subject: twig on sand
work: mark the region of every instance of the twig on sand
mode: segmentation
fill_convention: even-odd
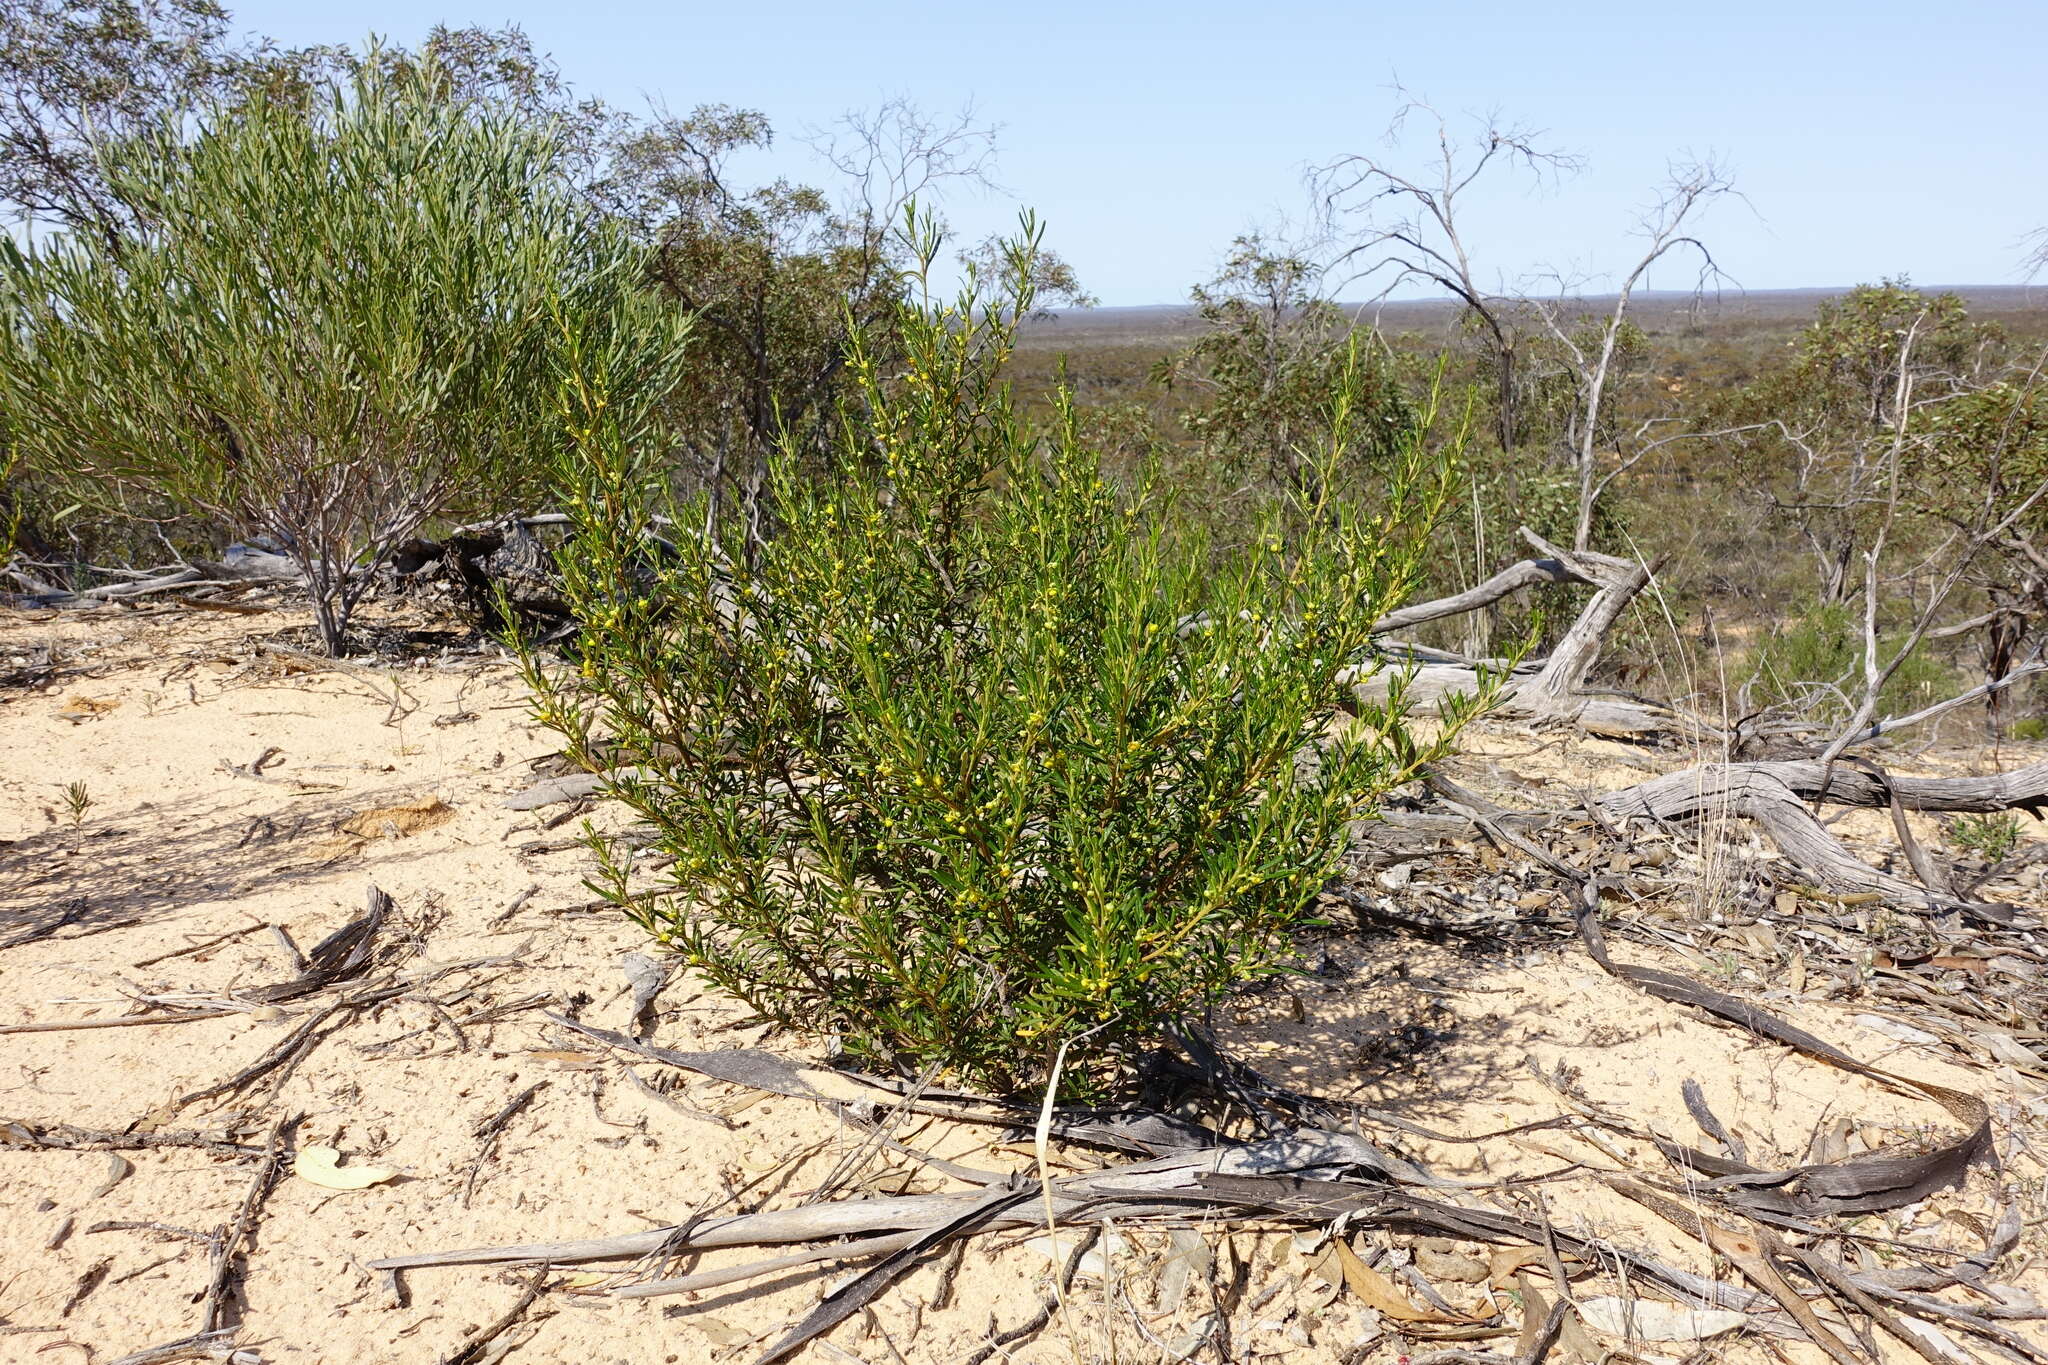
[[[214,1252],[212,1274],[202,1299],[201,1335],[223,1327],[233,1284],[236,1259],[259,1217],[263,1203],[282,1174],[287,1136],[303,1117],[295,1115],[279,1119],[273,1126],[266,1142],[265,1154],[247,1189],[234,1221],[226,1228]]]
[[[158,954],[130,965],[132,969],[138,970],[176,958],[195,954],[263,929],[265,925],[258,921],[243,927],[201,942]]]
[[[253,1353],[236,1350],[232,1344],[234,1333],[231,1329],[218,1329],[138,1351],[110,1361],[106,1365],[167,1365],[172,1362],[205,1358],[227,1362],[231,1365],[241,1365],[243,1361],[255,1365],[258,1359]]]
[[[1007,1347],[1032,1336],[1045,1328],[1062,1305],[1078,1274],[1084,1259],[1101,1235],[1101,1227],[1090,1228],[1072,1250],[1062,1271],[1034,1314],[1015,1327],[998,1331],[991,1316],[986,1342],[981,1348],[967,1358],[962,1365],[978,1365],[1000,1352],[1008,1357]]]
[[[0,1035],[86,1030],[179,1023],[222,1017],[247,1012],[241,1009],[208,1008],[196,1010],[65,1021],[50,1021],[0,1026]]]
[[[104,1281],[113,1264],[112,1257],[98,1260],[79,1277],[71,1294],[59,1312],[59,1317],[69,1317],[72,1311]]]
[[[469,1207],[472,1195],[483,1165],[493,1155],[499,1139],[512,1118],[532,1101],[535,1096],[548,1083],[544,1080],[536,1082],[523,1090],[492,1116],[476,1125],[473,1134],[480,1142],[479,1150],[468,1171],[461,1200],[462,1207]]]
[[[686,1103],[659,1089],[642,1077],[631,1066],[623,1067],[625,1075],[646,1095],[685,1117],[714,1124],[728,1130],[734,1130],[737,1126],[730,1118]]]
[[[486,1346],[517,1324],[542,1292],[550,1267],[544,1264],[536,1270],[519,1298],[506,1313],[455,1352],[444,1359],[440,1365],[477,1365],[486,1358]]]
[[[177,1097],[150,1116],[149,1121],[165,1121],[195,1103],[236,1092],[272,1071],[284,1066],[284,1077],[316,1046],[320,1038],[318,1030],[349,1006],[351,1002],[334,1002],[317,1011],[256,1060],[232,1075],[200,1090]]]
[[[222,1137],[189,1131],[143,1131],[123,1133],[83,1128],[65,1124],[42,1125],[24,1121],[0,1121],[0,1147],[41,1148],[60,1150],[135,1150],[166,1147],[184,1147],[236,1156],[256,1154],[260,1149]]]

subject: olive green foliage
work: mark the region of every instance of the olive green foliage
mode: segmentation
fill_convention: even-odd
[[[1318,291],[1320,272],[1304,257],[1273,250],[1257,237],[1240,237],[1216,279],[1192,291],[1204,332],[1193,344],[1161,361],[1155,375],[1166,386],[1186,386],[1200,396],[1182,420],[1222,479],[1239,487],[1249,481],[1274,489],[1301,491],[1322,470],[1318,458],[1329,442],[1329,396],[1340,375],[1352,371],[1358,396],[1342,477],[1350,478],[1402,450],[1411,440],[1416,416],[1386,357],[1378,349],[1354,350],[1344,312]]]
[[[2008,374],[1975,390],[1959,394],[1933,409],[1923,423],[1928,458],[1915,469],[1917,487],[1927,495],[1928,511],[1952,524],[1969,524],[1982,509],[1997,523],[2007,523],[2012,534],[2031,540],[2048,536],[2048,499],[2035,496],[2048,477],[2048,396],[2039,373]]]
[[[565,141],[589,158],[616,117],[595,103],[575,100],[557,72],[517,29],[433,27],[417,50],[379,44],[360,54],[340,44],[287,49],[268,39],[235,36],[227,10],[213,0],[0,0],[0,207],[14,220],[99,236],[112,244],[133,221],[136,208],[105,175],[103,147],[149,134],[215,106],[235,106],[257,97],[306,101],[335,79],[349,79],[373,62],[389,75],[431,64],[444,99],[507,103],[536,118],[562,117]]]
[[[176,110],[225,93],[259,54],[229,44],[227,12],[211,0],[0,0],[0,151],[0,201],[15,217],[112,239],[130,219],[129,210],[101,177],[96,144],[151,129]]]
[[[1108,1085],[1137,1046],[1241,982],[1275,972],[1345,843],[1345,825],[1448,746],[1475,703],[1454,704],[1430,739],[1411,733],[1399,701],[1347,724],[1352,695],[1337,671],[1367,654],[1369,624],[1413,583],[1448,486],[1441,464],[1414,441],[1391,456],[1379,515],[1366,519],[1333,492],[1369,382],[1361,365],[1335,374],[1313,496],[1272,511],[1251,543],[1220,560],[1172,529],[1172,502],[1157,485],[1108,478],[1065,396],[1045,429],[1024,422],[999,376],[1032,279],[1029,233],[1010,253],[1011,296],[903,303],[888,328],[902,359],[885,370],[857,335],[849,366],[856,390],[823,479],[787,447],[770,465],[766,497],[780,534],[759,544],[733,516],[662,548],[643,535],[661,472],[643,467],[600,382],[577,376],[563,496],[576,521],[567,591],[587,621],[578,670],[555,672],[530,659],[544,721],[587,750],[597,735],[632,774],[616,787],[673,861],[656,887],[636,884],[625,852],[607,848],[605,892],[718,985],[790,1029],[837,1036],[849,1054],[871,1063],[937,1067],[1004,1091],[1043,1080],[1060,1044],[1075,1044],[1062,1087],[1072,1094]],[[917,238],[920,273],[938,249],[928,231]],[[701,525],[702,499],[678,519]]]
[[[1976,854],[1989,863],[1999,864],[2012,855],[2019,843],[2022,825],[2019,813],[2014,811],[1958,815],[1949,823],[1948,842],[1959,851]]]
[[[1799,704],[1810,717],[1841,719],[1853,709],[1851,701],[1863,685],[1863,625],[1846,604],[1816,602],[1810,604],[1771,635],[1758,650],[1750,665],[1758,677],[1759,701]],[[1899,715],[1927,705],[1961,689],[1953,673],[1923,646],[1907,657],[1883,688],[1879,700],[1882,714]],[[1879,633],[1879,661],[1890,660],[1905,641],[1898,633]]]
[[[1840,299],[1821,302],[1814,321],[1799,338],[1797,361],[1782,382],[1791,385],[1783,411],[1787,417],[1821,418],[1846,431],[1866,430],[1886,424],[1904,371],[1918,386],[1951,393],[1998,356],[2004,333],[1996,325],[1971,321],[1962,298],[1950,293],[1928,296],[1899,279],[1855,288]]]
[[[0,247],[0,300],[13,324],[0,337],[0,390],[30,463],[88,498],[117,499],[137,488],[277,539],[307,572],[325,645],[340,650],[349,614],[382,558],[430,518],[484,496],[501,506],[532,482],[551,431],[559,309],[589,309],[630,284],[635,260],[614,234],[602,233],[559,173],[559,145],[549,126],[495,106],[452,100],[431,62],[389,72],[374,61],[308,100],[257,98],[209,111],[196,138],[171,127],[102,152],[105,179],[135,220],[111,240],[86,232]]]
[[[1820,305],[1814,321],[1795,338],[1791,363],[1771,369],[1738,391],[1707,405],[1706,424],[1743,429],[1727,446],[1739,478],[1771,507],[1776,522],[1806,549],[1823,602],[1844,602],[1860,587],[1859,560],[1889,517],[1895,554],[1913,533],[1892,516],[1895,494],[1911,511],[1924,503],[1924,487],[1912,484],[1924,471],[1927,426],[1948,402],[1994,377],[2004,356],[2001,328],[1971,320],[1961,299],[1951,294],[1925,296],[1902,280],[1862,286]]]
[[[628,212],[654,246],[651,275],[676,306],[694,313],[700,324],[684,378],[673,397],[670,425],[683,434],[686,482],[704,487],[715,515],[734,504],[760,532],[767,455],[788,437],[813,454],[827,444],[843,384],[843,356],[850,330],[870,327],[891,309],[899,291],[885,237],[868,225],[847,220],[820,189],[780,180],[753,188],[737,188],[727,163],[737,154],[769,147],[772,130],[759,113],[714,105],[640,129],[621,145],[612,168],[614,183],[634,191]]]

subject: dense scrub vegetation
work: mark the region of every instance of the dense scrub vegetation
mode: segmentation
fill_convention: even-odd
[[[790,441],[769,459],[763,512],[780,530],[756,542],[745,518],[710,518],[702,490],[671,521],[715,530],[655,547],[643,534],[669,485],[595,367],[578,371],[565,485],[581,533],[566,575],[579,616],[603,623],[579,644],[580,670],[556,675],[530,657],[546,720],[579,747],[602,735],[609,760],[632,768],[621,792],[673,859],[659,897],[631,876],[630,852],[608,863],[607,893],[718,983],[782,1024],[838,1036],[851,1054],[876,1064],[939,1065],[1001,1090],[1042,1079],[1049,1046],[1087,1036],[1064,1082],[1081,1091],[1103,1083],[1127,1042],[1152,1038],[1241,982],[1269,974],[1337,864],[1346,825],[1448,748],[1479,698],[1448,706],[1425,740],[1412,735],[1400,700],[1362,707],[1338,667],[1367,655],[1370,625],[1416,581],[1448,489],[1446,457],[1422,440],[1423,422],[1383,457],[1371,515],[1336,491],[1372,381],[1356,354],[1328,381],[1318,446],[1302,453],[1297,497],[1267,504],[1251,537],[1221,548],[1183,521],[1154,471],[1129,484],[1109,477],[1063,393],[1047,430],[1020,419],[1000,376],[1017,316],[1030,312],[1031,238],[1013,246],[1010,296],[898,304],[899,376],[857,340],[848,362],[856,397],[822,472]],[[915,279],[927,279],[938,238],[924,235]]]
[[[1616,476],[1593,509],[1590,547],[1664,562],[1661,603],[1638,606],[1608,667],[1609,682],[1693,698],[1736,715],[1781,702],[1846,717],[1860,686],[1874,553],[1876,635],[1883,661],[1899,660],[1882,693],[1885,711],[1900,712],[2021,666],[2038,651],[2048,618],[2048,448],[2039,369],[2048,337],[2048,315],[2030,308],[1977,317],[1962,297],[1887,280],[1819,301],[1805,320],[1780,312],[1751,316],[1736,296],[1679,306],[1659,299],[1626,327],[1606,393],[1601,460]],[[1207,505],[1224,520],[1257,503],[1258,479],[1221,477],[1229,414],[1248,389],[1327,362],[1344,349],[1350,312],[1269,348],[1261,293],[1238,283],[1257,272],[1240,258],[1200,294],[1191,340],[1156,322],[1118,335],[1097,327],[1077,342],[1054,324],[1026,329],[1015,368],[1020,388],[1035,392],[1059,369],[1093,407],[1089,417],[1122,449],[1163,459],[1181,482],[1216,491]],[[1576,515],[1569,366],[1530,341],[1522,345],[1518,446],[1504,451],[1484,419],[1460,454],[1459,511],[1447,518],[1426,593],[1459,591],[1522,554],[1518,524],[1569,545]],[[1388,413],[1435,378],[1483,412],[1496,393],[1489,360],[1456,324],[1384,329],[1374,337],[1386,372],[1400,377]],[[1489,638],[1554,631],[1569,619],[1569,590],[1553,589],[1520,606],[1505,602],[1431,642],[1483,655]],[[1270,378],[1240,379],[1245,367],[1229,359],[1209,379],[1221,396],[1180,379],[1181,372],[1229,349],[1279,359]],[[2025,685],[1997,695],[1996,723],[2012,724],[2038,704]],[[1240,307],[1219,320],[1215,293],[1236,283]],[[1283,315],[1291,326],[1311,317],[1308,301]]]
[[[548,508],[568,513],[569,670],[528,652],[542,713],[579,755],[627,762],[622,794],[674,862],[657,892],[613,858],[609,893],[726,989],[871,1061],[945,1067],[1000,1087],[1041,1080],[1060,1044],[1088,1037],[1068,1085],[1102,1086],[1142,1041],[1276,963],[1356,819],[1451,742],[1478,699],[1450,699],[1424,736],[1408,720],[1397,675],[1382,706],[1362,705],[1339,670],[1383,668],[1371,626],[1407,596],[1464,590],[1525,554],[1518,532],[1661,567],[1605,679],[1734,716],[1773,706],[1860,723],[2029,666],[2048,632],[2048,425],[2036,318],[2007,326],[1898,280],[1857,288],[1788,328],[1724,322],[1707,306],[1646,312],[1632,292],[1657,260],[1703,249],[1693,224],[1729,186],[1714,166],[1680,167],[1613,296],[1498,294],[1477,287],[1449,206],[1378,160],[1333,162],[1321,182],[1337,219],[1320,252],[1247,236],[1199,287],[1187,336],[1067,347],[1039,310],[1084,301],[1080,280],[1037,237],[954,247],[967,287],[956,302],[933,295],[944,239],[930,204],[988,169],[988,133],[898,104],[845,121],[830,184],[744,183],[734,168],[773,137],[762,114],[718,106],[641,118],[581,97],[513,31],[438,30],[420,50],[239,46],[206,0],[0,0],[0,192],[23,231],[0,247],[0,453],[13,577],[29,588],[250,537],[297,562],[329,650],[351,649],[350,616],[403,544],[471,517]],[[1579,587],[1556,587],[1416,634],[1482,662],[1552,643]],[[1447,326],[1401,332],[1335,300],[1334,282],[1378,272],[1452,294]],[[1565,166],[1525,136],[1492,129],[1476,158]],[[2019,721],[2011,689],[1991,694],[1993,728]]]

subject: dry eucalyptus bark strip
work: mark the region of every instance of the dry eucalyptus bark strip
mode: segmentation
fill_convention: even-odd
[[[1990,1109],[1978,1096],[1878,1069],[1753,1004],[1705,987],[1683,975],[1613,962],[1598,925],[1598,879],[1589,879],[1579,904],[1578,929],[1591,957],[1607,972],[1659,999],[1695,1007],[1835,1067],[1934,1099],[1965,1125],[1964,1135],[1922,1155],[1866,1158],[1767,1172],[1746,1163],[1682,1149],[1686,1163],[1715,1177],[1708,1185],[1725,1199],[1764,1212],[1801,1215],[1866,1213],[1898,1208],[1962,1183],[1972,1163],[1991,1155]]]

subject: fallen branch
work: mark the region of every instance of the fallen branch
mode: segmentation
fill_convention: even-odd
[[[254,1154],[263,1149],[195,1132],[142,1131],[122,1133],[81,1128],[65,1124],[40,1125],[27,1121],[0,1121],[0,1147],[117,1151],[175,1147],[195,1149],[236,1156]]]
[[[534,1083],[519,1093],[497,1112],[477,1125],[473,1131],[480,1144],[478,1153],[471,1165],[465,1181],[461,1201],[462,1208],[469,1207],[475,1186],[484,1164],[494,1153],[500,1138],[511,1119],[530,1103],[547,1082],[543,1080]]]
[[[287,1134],[301,1121],[299,1116],[279,1119],[273,1126],[265,1145],[265,1154],[246,1191],[235,1219],[221,1231],[216,1243],[209,1282],[202,1296],[201,1336],[218,1330],[224,1326],[235,1274],[236,1258],[255,1227],[262,1205],[284,1170]]]
[[[86,1030],[179,1023],[224,1017],[245,1012],[241,1009],[208,1008],[202,1009],[79,1020],[42,1022],[0,1026],[0,1035]]]
[[[1677,819],[1718,810],[1753,793],[1773,796],[1787,790],[1800,800],[1874,808],[1889,806],[1894,796],[1907,811],[1984,812],[2020,809],[2040,817],[2048,813],[2048,761],[1997,774],[1949,779],[1878,774],[1866,768],[1838,763],[1830,770],[1819,758],[1761,762],[1698,765],[1622,789],[1599,799],[1599,806],[1612,816]]]
[[[478,1365],[487,1359],[497,1359],[487,1351],[491,1344],[521,1320],[536,1300],[544,1287],[549,1267],[543,1264],[534,1273],[520,1296],[506,1313],[452,1354],[443,1359],[440,1365]]]
[[[1599,554],[1562,550],[1523,526],[1520,533],[1543,558],[1523,561],[1470,590],[1396,611],[1375,624],[1375,631],[1387,631],[1478,609],[1524,588],[1547,583],[1584,584],[1598,589],[1566,633],[1532,677],[1518,673],[1503,684],[1492,714],[1530,720],[1572,723],[1592,733],[1627,739],[1649,739],[1675,733],[1704,733],[1709,728],[1669,708],[1642,699],[1586,693],[1585,685],[1610,633],[1627,608],[1651,581],[1655,569],[1639,562]],[[1382,667],[1346,669],[1366,701],[1383,702],[1399,675],[1407,699],[1425,704],[1453,694],[1477,692],[1483,683],[1478,667],[1430,662],[1396,671]]]
[[[233,1365],[261,1365],[254,1353],[235,1350],[233,1344],[234,1332],[230,1329],[222,1329],[198,1334],[172,1342],[131,1353],[112,1360],[106,1365],[168,1365],[173,1362],[201,1359],[223,1361]]]
[[[1876,893],[1897,905],[1938,910],[1960,910],[2000,922],[2013,922],[2012,907],[1959,897],[1937,886],[1915,883],[1872,867],[1853,854],[1815,817],[1814,802],[1894,809],[1896,826],[1908,837],[1902,811],[1980,812],[2019,809],[2039,816],[2048,806],[2048,763],[1982,777],[1920,778],[1892,776],[1871,765],[1844,761],[1831,766],[1817,760],[1702,765],[1631,786],[1598,799],[1597,808],[1614,818],[1645,818],[1666,823],[1701,816],[1740,817],[1760,826],[1785,858],[1825,890],[1845,894]]]

